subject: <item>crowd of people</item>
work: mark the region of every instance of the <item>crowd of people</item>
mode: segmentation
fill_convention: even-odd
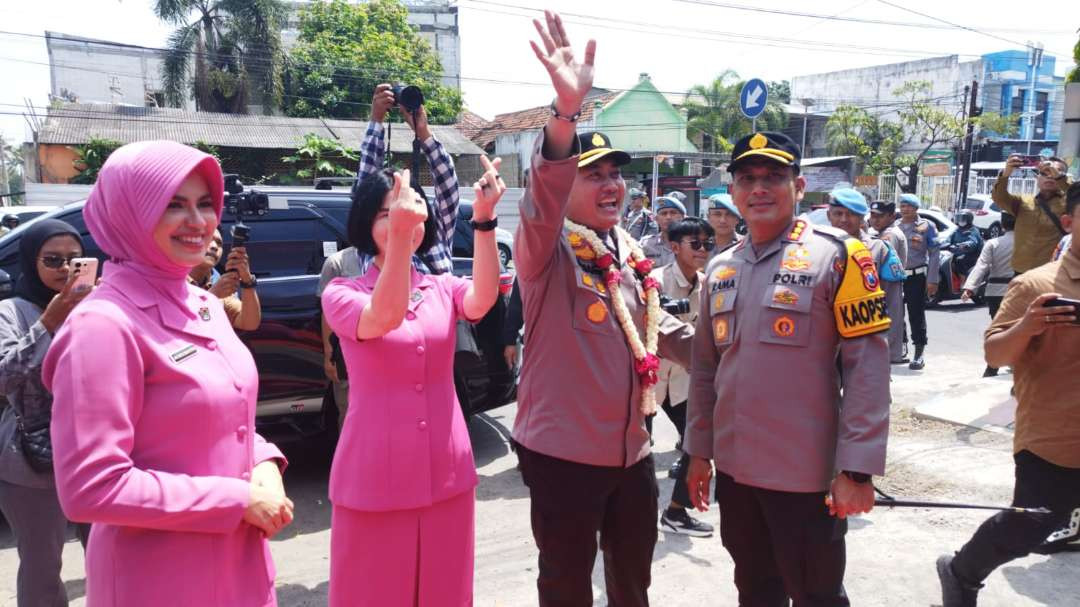
[[[992,321],[985,340],[987,375],[1012,367],[1018,400],[1015,507],[1046,508],[1046,513],[997,513],[956,554],[937,561],[945,607],[975,606],[978,588],[995,567],[1037,549],[1080,502],[1080,414],[1070,397],[1080,385],[1075,299],[1080,299],[1080,243],[1064,236],[1080,218],[1080,184],[1069,185],[1063,161],[1042,162],[1036,197],[1014,197],[1005,186],[1020,161],[1011,158],[993,197],[1008,212],[1004,235],[984,245],[969,220],[947,244],[919,214],[919,197],[871,201],[852,188],[830,193],[825,227],[795,214],[807,186],[800,146],[781,132],[754,132],[734,142],[730,193],[711,196],[704,219],[688,216],[685,197],[673,192],[653,199],[627,186],[621,170],[632,159],[601,132],[578,132],[577,117],[593,82],[595,41],[578,57],[558,15],[548,12],[531,46],[555,90],[549,119],[535,145],[514,251],[516,277],[504,341],[508,365],[522,365],[512,442],[530,499],[530,523],[538,552],[537,591],[540,606],[590,605],[596,551],[601,550],[609,604],[646,607],[658,530],[707,538],[715,528],[689,512],[719,505],[719,535],[733,562],[740,605],[845,605],[846,519],[874,508],[873,477],[885,474],[890,408],[890,362],[922,370],[927,339],[925,304],[938,285],[940,245],[967,255],[965,299],[985,285]],[[234,331],[257,328],[262,316],[246,248],[234,245],[222,265],[223,172],[215,158],[177,143],[154,141],[125,145],[108,157],[83,212],[90,235],[108,257],[100,283],[77,280],[84,244],[74,227],[42,219],[24,232],[15,296],[0,303],[0,380],[8,404],[0,418],[0,507],[17,537],[19,605],[66,605],[60,558],[69,520],[77,522],[86,557],[87,605],[275,605],[274,565],[268,544],[296,515],[283,483],[286,456],[254,431],[258,370]],[[423,107],[404,114],[430,164],[436,200],[411,187],[410,172],[385,169],[383,119],[397,103],[391,85],[377,87],[348,219],[348,247],[326,259],[318,289],[323,311],[324,367],[340,408],[341,431],[331,468],[330,605],[472,605],[476,469],[452,371],[456,323],[479,321],[497,301],[500,264],[495,241],[496,205],[506,188],[495,158],[473,186],[473,277],[454,277],[450,254],[460,192],[453,162],[429,129]],[[661,409],[680,433],[674,490],[661,510],[651,438],[653,419]],[[779,369],[798,381],[755,381]],[[906,357],[905,304],[914,353]]]

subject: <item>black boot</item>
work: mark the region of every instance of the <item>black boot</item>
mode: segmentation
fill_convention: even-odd
[[[976,607],[978,590],[983,586],[969,584],[957,577],[951,565],[954,557],[947,555],[942,555],[936,562],[937,570],[942,589],[942,607]]]
[[[983,374],[983,378],[990,377],[996,377],[998,374],[998,369],[993,367],[987,366]]]
[[[909,369],[914,370],[921,370],[926,366],[923,357],[924,345],[917,344],[915,347],[915,353],[913,359],[909,365]]]

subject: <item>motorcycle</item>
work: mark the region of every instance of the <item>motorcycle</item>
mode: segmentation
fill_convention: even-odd
[[[978,258],[979,250],[956,253],[952,244],[946,243],[940,246],[939,278],[938,289],[934,296],[928,296],[927,304],[934,307],[942,302],[960,298],[963,291],[963,286],[967,277],[967,272],[962,273],[960,268],[973,265],[962,263],[970,257]],[[985,285],[981,285],[973,295],[972,300],[976,305],[982,305],[985,292]]]

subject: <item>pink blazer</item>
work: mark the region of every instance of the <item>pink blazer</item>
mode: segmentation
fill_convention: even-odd
[[[109,262],[101,286],[72,313],[55,338],[44,363],[43,380],[54,396],[52,427],[55,475],[61,506],[70,520],[94,523],[86,557],[88,606],[137,606],[157,604],[234,607],[275,605],[274,570],[267,539],[241,519],[249,497],[250,472],[255,464],[275,457],[284,465],[283,454],[252,431],[258,383],[254,361],[229,324],[219,300],[200,289],[188,286],[188,315],[137,272]]]
[[[368,512],[425,507],[475,488],[477,477],[467,427],[455,392],[453,374],[457,319],[464,319],[463,298],[471,281],[448,274],[429,276],[412,271],[413,292],[403,324],[380,338],[358,342],[356,334],[361,311],[371,298],[379,271],[374,265],[364,276],[352,279],[337,278],[329,283],[321,298],[326,321],[339,337],[350,380],[348,412],[331,468],[329,495],[334,505]]]

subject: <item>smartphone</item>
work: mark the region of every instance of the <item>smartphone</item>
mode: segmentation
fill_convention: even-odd
[[[90,287],[94,286],[97,278],[99,259],[90,257],[92,258],[74,258],[71,263],[72,271],[78,272],[74,279],[73,289],[77,289],[84,285]]]
[[[1044,307],[1072,306],[1074,309],[1073,313],[1074,319],[1070,324],[1080,325],[1080,300],[1064,298],[1055,298],[1045,302]]]

